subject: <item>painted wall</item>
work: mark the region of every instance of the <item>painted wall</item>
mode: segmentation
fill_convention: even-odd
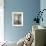
[[[41,20],[40,25],[41,25],[46,27],[46,19],[45,21],[46,17],[46,11],[44,11],[42,16],[44,20],[43,19],[43,23]],[[41,11],[44,9],[46,9],[46,0],[41,0],[40,3],[40,7]]]
[[[35,12],[39,11],[40,7],[40,0],[7,0],[3,1],[5,2],[4,6],[5,5],[4,9],[5,7],[4,11],[5,9],[4,14],[4,21],[5,19],[4,23],[4,27],[5,25],[4,30],[5,40],[10,41],[17,41],[21,38],[25,36],[30,30],[31,32],[32,26],[32,21],[35,16],[36,18],[36,16]],[[10,14],[14,11],[20,11],[24,13],[23,18],[24,16],[24,23],[23,27],[13,27],[12,24],[12,14]]]

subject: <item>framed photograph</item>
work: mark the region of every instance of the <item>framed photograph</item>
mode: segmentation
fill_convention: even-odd
[[[23,26],[23,12],[12,12],[12,26]]]

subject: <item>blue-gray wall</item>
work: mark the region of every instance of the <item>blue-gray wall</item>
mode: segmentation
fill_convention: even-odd
[[[4,32],[5,38],[4,36],[5,40],[10,41],[17,41],[21,38],[25,36],[30,30],[31,32],[33,18],[37,16],[36,15],[35,12],[39,11],[40,7],[40,0],[6,0],[3,2],[5,2],[4,6],[5,5],[4,9],[5,7],[4,12],[4,21],[5,19],[4,24],[5,27],[4,28],[5,34]],[[24,23],[23,27],[13,27],[12,24],[12,14],[11,13],[15,11],[20,11],[24,13],[23,17],[24,15]]]
[[[46,9],[46,0],[41,0],[40,3],[40,10]],[[42,16],[43,17],[43,21],[44,22],[40,21],[40,25],[45,26],[46,28],[46,11],[45,11]],[[45,34],[45,38],[46,40],[46,36]],[[45,39],[45,43],[46,45],[46,41]]]

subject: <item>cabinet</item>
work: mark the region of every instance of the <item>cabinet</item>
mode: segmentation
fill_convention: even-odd
[[[45,33],[46,29],[45,29],[42,27],[38,25],[36,25],[32,27],[32,33],[34,37],[34,42],[33,40],[32,46],[44,46],[45,42],[44,44],[45,40],[44,42],[45,38]]]

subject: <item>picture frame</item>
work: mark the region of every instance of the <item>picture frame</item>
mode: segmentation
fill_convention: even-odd
[[[23,12],[12,12],[12,26],[23,26]]]

